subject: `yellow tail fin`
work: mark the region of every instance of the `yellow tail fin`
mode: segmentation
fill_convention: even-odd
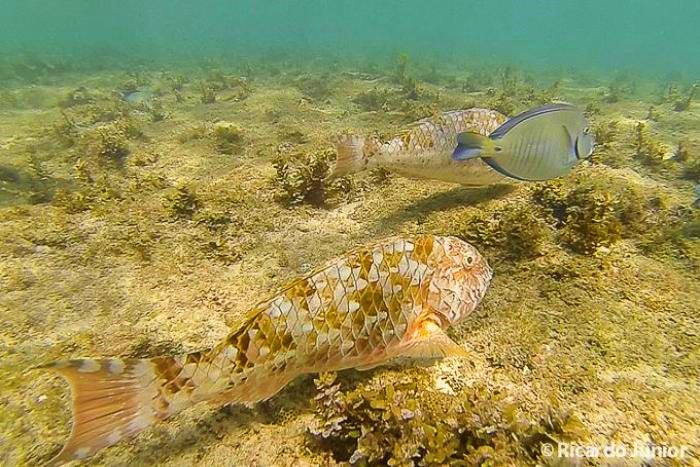
[[[86,359],[59,361],[39,368],[55,371],[69,382],[72,390],[73,408],[73,425],[70,437],[61,451],[48,464],[54,465],[91,456],[100,449],[114,444],[141,431],[157,421],[167,417],[176,411],[161,395],[161,388],[164,382],[157,374],[159,362],[172,359],[169,357],[160,357],[150,360]]]

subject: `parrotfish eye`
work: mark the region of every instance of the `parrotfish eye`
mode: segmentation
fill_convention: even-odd
[[[472,256],[468,256],[466,259],[467,264],[471,265],[474,261],[474,258]]]

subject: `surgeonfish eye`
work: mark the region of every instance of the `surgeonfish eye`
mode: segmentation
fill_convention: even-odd
[[[583,131],[584,135],[589,135],[590,133],[590,129],[589,127],[585,127]]]

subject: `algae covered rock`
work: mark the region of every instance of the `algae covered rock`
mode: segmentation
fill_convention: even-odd
[[[315,383],[319,394],[313,399],[317,421],[308,431],[320,449],[330,450],[336,461],[359,465],[423,466],[452,464],[461,465],[534,465],[541,457],[541,443],[586,438],[587,431],[576,417],[554,405],[545,413],[529,417],[502,393],[494,393],[481,386],[465,389],[453,396],[438,392],[427,386],[423,377],[414,382],[409,378],[399,378],[399,382],[381,376],[346,390],[347,383],[339,382],[335,374],[321,374]]]
[[[642,188],[622,178],[582,175],[575,179],[575,182],[566,186],[557,181],[547,182],[534,187],[530,190],[532,199],[537,204],[541,206],[557,228],[560,241],[577,253],[592,254],[602,247],[609,247],[624,237],[630,237],[654,226],[654,219],[663,203],[659,197],[646,194]]]
[[[294,154],[286,156],[278,155],[274,162],[276,173],[275,182],[280,192],[280,198],[291,204],[298,204],[304,202],[317,206],[324,205],[326,198],[326,178],[330,170],[333,152],[328,150],[303,154]]]
[[[211,133],[217,150],[224,154],[232,154],[242,144],[244,136],[243,130],[237,125],[231,122],[223,121],[219,121],[213,125]]]

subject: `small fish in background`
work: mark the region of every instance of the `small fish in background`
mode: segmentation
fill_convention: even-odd
[[[156,98],[156,93],[152,91],[146,90],[136,90],[128,92],[122,94],[123,100],[131,104],[135,104],[139,105],[148,104]]]
[[[554,103],[531,109],[512,118],[487,136],[479,132],[465,132],[458,135],[458,144],[453,153],[453,159],[457,161],[467,161],[478,158],[506,177],[527,181],[539,181],[553,179],[566,175],[581,161],[590,157],[594,148],[594,138],[583,113],[571,104],[563,103]]]
[[[69,381],[73,396],[73,428],[69,439],[50,465],[85,458],[199,402],[221,405],[232,403],[252,403],[270,398],[296,377],[303,374],[355,368],[363,370],[380,365],[395,357],[435,358],[466,355],[466,351],[446,335],[445,330],[471,313],[484,297],[492,276],[492,269],[474,247],[454,237],[417,235],[392,238],[357,249],[330,261],[324,266],[293,282],[278,294],[254,306],[241,325],[213,348],[188,354],[141,359],[82,359],[61,361],[38,367],[54,371]]]
[[[700,184],[697,184],[695,188],[695,192],[697,197],[693,204],[692,205],[693,208],[700,209]]]
[[[437,180],[471,186],[482,186],[504,181],[504,177],[479,159],[460,162],[453,160],[451,156],[457,144],[457,135],[464,132],[474,132],[487,136],[507,120],[505,116],[494,110],[473,108],[475,109],[449,111],[435,117],[427,118],[409,125],[407,129],[385,142],[376,136],[343,135],[336,140],[337,162],[329,178],[343,176],[375,168],[382,168],[407,177]]]

